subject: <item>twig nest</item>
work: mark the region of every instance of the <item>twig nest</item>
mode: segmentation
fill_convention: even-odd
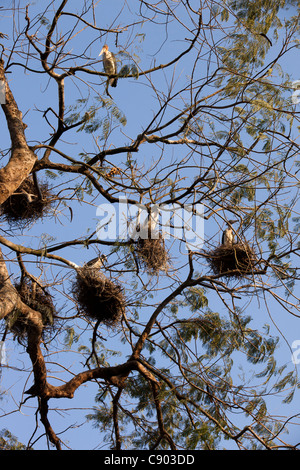
[[[169,258],[167,251],[165,247],[165,243],[163,238],[160,233],[156,238],[149,238],[151,237],[145,239],[141,238],[138,239],[135,252],[140,263],[146,270],[153,274],[157,273],[161,270],[166,271],[168,266]]]
[[[32,177],[27,177],[20,186],[2,205],[1,210],[1,214],[10,225],[24,225],[29,222],[34,221],[43,217],[49,212],[54,199],[52,194],[46,182],[40,183],[38,185],[34,182]]]
[[[254,251],[246,241],[242,243],[237,243],[230,246],[222,245],[219,246],[206,255],[210,266],[214,274],[219,275],[223,275],[228,278],[241,278],[247,274],[249,274],[253,271],[256,260]]]
[[[14,285],[19,294],[22,301],[26,305],[41,314],[44,328],[44,332],[52,328],[53,328],[56,311],[51,295],[35,281],[30,278],[26,278]],[[8,326],[20,340],[25,337],[27,332],[27,320],[18,309],[14,309],[12,313],[8,317]]]
[[[125,298],[124,298],[121,286],[109,279],[98,269],[85,266],[82,268],[77,269],[76,277],[72,285],[72,293],[80,309],[84,314],[92,319],[99,321],[109,326],[113,326],[119,322],[125,310]]]

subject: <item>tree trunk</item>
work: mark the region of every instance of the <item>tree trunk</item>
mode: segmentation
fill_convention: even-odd
[[[30,173],[36,161],[36,157],[33,151],[28,147],[24,132],[25,126],[22,119],[22,114],[18,107],[5,76],[4,69],[4,64],[3,60],[0,60],[0,81],[3,81],[5,85],[5,102],[1,105],[4,112],[11,140],[11,154],[8,162],[5,167],[0,169],[0,204],[3,204],[8,197],[12,195],[15,191],[28,176]]]

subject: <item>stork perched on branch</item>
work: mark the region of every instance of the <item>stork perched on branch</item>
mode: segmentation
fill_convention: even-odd
[[[234,241],[234,234],[232,226],[232,224],[237,222],[237,220],[229,220],[227,223],[227,227],[224,231],[222,237],[222,245],[227,246],[232,246]]]
[[[117,71],[116,59],[113,53],[108,50],[108,46],[109,45],[105,44],[102,49],[99,55],[100,57],[103,53],[103,59],[104,71],[109,75],[114,75],[118,72]],[[108,82],[112,87],[116,87],[117,85],[117,77],[112,77],[114,78],[109,78]]]

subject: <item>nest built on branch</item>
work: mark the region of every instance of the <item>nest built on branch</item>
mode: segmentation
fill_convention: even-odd
[[[157,273],[161,270],[165,271],[168,266],[169,257],[166,249],[164,240],[161,234],[156,234],[155,236],[156,238],[150,236],[147,238],[139,238],[137,242],[135,253],[141,266],[151,273]]]
[[[82,268],[77,269],[76,277],[72,284],[72,293],[80,309],[86,316],[105,324],[108,326],[113,326],[119,322],[125,310],[125,300],[121,286],[106,277],[99,269],[92,268],[85,266]]]
[[[26,178],[20,186],[2,205],[1,210],[1,214],[10,225],[23,225],[27,223],[44,217],[50,211],[54,198],[46,182],[40,183],[35,179],[31,177]]]
[[[206,254],[210,267],[214,274],[219,275],[223,275],[228,278],[241,278],[244,276],[253,272],[256,263],[256,259],[254,251],[247,242],[238,243],[227,246],[228,245],[221,245],[210,252]]]
[[[14,285],[19,294],[22,301],[26,305],[41,314],[44,327],[43,332],[49,331],[53,329],[56,310],[51,295],[35,281],[33,279],[26,277]],[[9,328],[20,340],[26,336],[28,323],[27,320],[16,307],[7,319]]]

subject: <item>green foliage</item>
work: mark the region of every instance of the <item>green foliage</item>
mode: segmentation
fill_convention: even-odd
[[[16,437],[11,434],[7,429],[2,429],[0,432],[0,450],[30,450],[23,444],[18,441]]]
[[[88,105],[88,99],[78,99],[75,105],[70,106],[68,113],[68,116],[65,120],[65,124],[69,126],[77,126],[77,132],[84,131],[89,134],[97,132],[101,132],[99,136],[101,140],[106,140],[111,131],[113,124],[117,122],[123,126],[126,126],[126,117],[113,101],[112,99],[107,97],[97,96],[95,99],[96,103],[89,106],[87,110],[83,113],[82,108],[86,108]],[[103,112],[100,114],[101,111],[106,111],[106,116],[103,116]]]
[[[194,312],[208,305],[208,300],[206,296],[204,295],[205,291],[203,288],[193,287],[191,287],[185,291],[185,297],[187,301],[190,306],[191,311]]]
[[[75,329],[72,327],[67,327],[66,330],[64,342],[66,347],[71,348],[73,344],[73,343],[77,343],[80,337],[79,335],[75,333]]]
[[[226,427],[226,421],[221,417],[219,404],[226,402],[234,391],[232,387],[235,372],[233,356],[242,353],[251,364],[267,365],[256,377],[267,381],[277,374],[281,376],[275,388],[282,390],[288,385],[295,387],[295,376],[289,372],[286,377],[282,377],[282,370],[278,369],[273,356],[278,342],[278,338],[267,337],[268,330],[266,326],[264,334],[250,328],[251,319],[240,315],[229,320],[223,319],[218,314],[207,309],[206,313],[194,319],[186,320],[177,320],[160,341],[155,338],[156,348],[153,344],[148,352],[154,352],[158,347],[167,366],[162,367],[162,358],[159,365],[161,375],[167,377],[174,383],[176,376],[175,370],[178,369],[177,387],[171,390],[165,380],[160,381],[159,397],[164,418],[164,424],[166,431],[177,439],[177,444],[187,449],[216,449],[221,441],[220,425]],[[140,374],[128,379],[123,393],[124,401],[119,417],[119,423],[122,427],[131,422],[135,427],[123,440],[124,445],[132,445],[136,448],[150,448],[155,444],[157,436],[152,427],[151,421],[155,416],[155,409],[151,396],[151,388]],[[254,397],[244,407],[245,414],[267,423],[267,410],[265,401],[254,392]],[[105,396],[101,393],[101,404],[89,417],[100,429],[107,432],[111,414],[104,400]],[[198,354],[193,363],[190,356],[195,340],[197,344]],[[131,410],[124,413],[125,402],[132,404]],[[157,449],[168,448],[167,441],[162,441]],[[194,416],[192,429],[188,415]],[[205,374],[198,374],[201,369],[205,369]],[[177,391],[182,397],[178,402]],[[179,370],[184,372],[180,378]],[[200,412],[201,419],[196,419]],[[148,363],[151,364],[151,359],[147,358]],[[243,389],[242,381],[239,389]],[[186,410],[190,411],[186,417]],[[214,425],[211,418],[215,419]],[[201,411],[205,410],[204,416]]]
[[[134,78],[138,79],[139,75],[139,71],[137,66],[134,64],[132,65],[124,65],[120,70],[118,74],[118,75],[120,78],[124,78],[130,75],[133,75]]]

